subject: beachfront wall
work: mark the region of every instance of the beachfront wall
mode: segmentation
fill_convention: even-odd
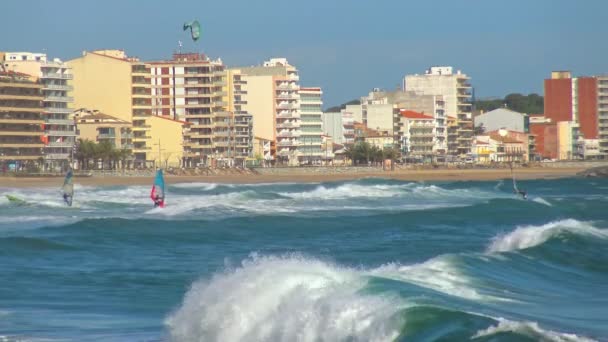
[[[183,150],[184,142],[183,135],[189,124],[188,122],[175,120],[159,116],[151,116],[145,121],[150,127],[150,133],[153,138],[151,141],[151,150],[147,153],[149,160],[153,161],[155,166],[164,168],[171,167],[178,167],[183,166],[183,160],[184,154]]]

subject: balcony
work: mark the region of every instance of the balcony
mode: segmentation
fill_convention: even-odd
[[[296,128],[301,126],[300,123],[296,122],[280,122],[276,124],[277,129],[278,128]]]
[[[216,101],[213,103],[215,107],[225,107],[227,106],[227,102],[223,101]]]
[[[66,160],[70,159],[70,153],[45,153],[44,156],[43,156],[45,160]]]
[[[277,118],[300,118],[300,115],[296,112],[284,111],[282,111],[277,114]]]
[[[282,131],[277,134],[278,137],[298,137],[300,136],[300,132],[298,131]]]
[[[72,112],[72,110],[71,108],[67,108],[49,107],[44,107],[46,108],[42,108],[41,110],[47,113],[66,113],[68,114]]]
[[[48,102],[73,102],[73,97],[63,96],[46,96],[43,101]]]
[[[277,108],[282,109],[296,109],[299,107],[295,104],[289,103],[281,103],[277,105]]]
[[[277,94],[276,97],[278,99],[295,100],[297,100],[301,97],[296,93],[289,93],[285,94]]]
[[[248,93],[247,91],[241,90],[235,90],[234,93],[236,95],[247,95]]]
[[[74,144],[71,142],[49,142],[47,146],[50,147],[73,147]]]
[[[97,139],[115,139],[116,137],[115,133],[101,133],[97,135]]]
[[[40,143],[34,143],[30,142],[18,143],[19,142],[10,143],[0,142],[0,147],[13,148],[41,148],[45,146],[44,144]]]
[[[77,135],[75,131],[65,130],[49,130],[45,132],[50,136],[75,136]]]
[[[36,130],[8,130],[2,129],[4,130],[0,130],[0,136],[40,136],[44,134],[42,131]]]
[[[71,74],[53,73],[43,73],[42,77],[40,78],[47,79],[64,79],[69,80],[73,79],[73,75]]]
[[[278,90],[299,90],[300,88],[300,87],[294,84],[286,83],[281,83],[276,86],[277,91]]]
[[[298,146],[299,144],[297,140],[283,140],[279,142],[276,144],[279,146]]]
[[[134,145],[132,144],[121,144],[121,147],[119,148],[126,150],[132,150],[134,149]]]
[[[242,100],[238,100],[233,102],[235,103],[233,104],[238,105],[245,105],[249,102]]]
[[[43,87],[44,90],[54,90],[71,91],[73,90],[73,86],[69,85],[64,85],[48,84],[44,84]]]
[[[67,125],[72,126],[75,124],[73,120],[65,119],[47,119],[46,122],[46,124],[53,125]]]

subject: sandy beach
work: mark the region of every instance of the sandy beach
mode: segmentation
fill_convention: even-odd
[[[295,182],[318,182],[351,180],[371,177],[393,179],[408,181],[456,181],[493,180],[506,179],[511,177],[510,169],[447,169],[425,170],[412,170],[404,169],[392,171],[383,171],[379,169],[372,169],[368,171],[348,172],[312,172],[308,169],[290,169],[285,172],[274,173],[262,170],[261,174],[236,174],[189,176],[178,176],[166,175],[166,183],[185,183],[194,182],[217,183],[233,183],[237,184],[252,183]],[[75,177],[75,183],[90,186],[147,185],[151,183],[151,177],[135,176],[93,176],[89,177]],[[586,168],[580,167],[571,167],[569,168],[521,168],[515,170],[517,179],[550,179],[568,177],[572,177]],[[21,187],[53,187],[62,181],[61,177],[0,177],[0,187],[10,188]]]

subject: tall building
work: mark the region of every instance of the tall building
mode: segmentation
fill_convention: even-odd
[[[593,158],[608,157],[608,139],[603,145],[600,140],[600,119],[599,115],[601,98],[598,77],[573,77],[569,71],[555,71],[551,73],[551,78],[544,81],[544,97],[545,117],[555,123],[564,122],[570,122],[570,126],[564,126],[564,130],[572,127],[571,137],[565,140],[572,141],[571,157],[586,158]],[[558,157],[562,159],[569,158],[570,152],[558,153]]]
[[[608,74],[603,76],[597,76],[598,84],[598,121],[599,151],[604,157],[608,156]]]
[[[43,110],[42,103],[44,98],[41,84],[34,81],[32,76],[22,73],[2,71],[0,67],[0,162],[2,171],[15,170],[32,165],[39,165],[39,161],[42,157],[42,150],[44,143],[48,141],[44,135],[45,122],[42,117]]]
[[[299,150],[301,163],[312,164],[320,164],[324,155],[322,148],[323,137],[322,120],[322,89],[317,87],[307,88],[301,87],[299,91],[300,99],[300,130],[301,132]]]
[[[300,155],[299,151],[301,131],[300,126],[300,93],[299,76],[297,68],[289,64],[285,58],[273,58],[259,66],[238,68],[247,84],[247,103],[243,108],[253,116],[253,126],[254,136],[274,141],[276,150],[271,151],[278,162],[293,165],[298,164]]]
[[[226,69],[227,92],[228,104],[228,109],[232,116],[233,128],[232,126],[233,140],[234,160],[237,166],[246,166],[247,160],[253,159],[254,140],[253,131],[253,117],[243,108],[247,103],[247,83],[239,70],[233,69]]]
[[[6,69],[27,74],[37,78],[43,86],[42,93],[44,97],[44,106],[45,134],[48,138],[48,142],[45,146],[43,153],[44,157],[44,168],[48,170],[64,170],[69,167],[76,136],[74,121],[71,115],[73,109],[69,107],[73,100],[67,93],[73,89],[70,83],[73,77],[70,66],[59,59],[48,60],[46,54],[42,53],[18,52],[8,52],[0,54],[0,61]]]
[[[152,148],[149,129],[150,125],[146,123],[146,118],[151,115],[150,102],[150,69],[136,58],[128,57],[123,50],[96,50],[94,51],[84,51],[80,57],[67,61],[68,65],[72,68],[73,78],[73,97],[75,109],[87,108],[97,110],[132,124],[134,165],[138,167],[152,166],[153,162],[152,158],[148,156]]]
[[[457,130],[458,135],[456,144],[448,144],[448,153],[455,155],[464,155],[471,152],[471,145],[473,133],[471,93],[471,86],[469,82],[470,78],[459,70],[455,72],[452,67],[446,66],[440,67],[432,67],[426,71],[425,75],[405,75],[403,87],[404,91],[412,91],[427,95],[442,95],[445,106],[444,115],[456,118]]]
[[[195,53],[176,53],[171,60],[150,62],[152,95],[151,93],[152,115],[189,122],[189,130],[185,132],[184,143],[185,165],[191,167],[199,165],[215,166],[219,164],[228,165],[232,162],[234,154],[234,114],[228,111],[225,68],[221,60],[211,60],[204,55]]]

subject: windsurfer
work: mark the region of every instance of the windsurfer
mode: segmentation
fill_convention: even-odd
[[[522,196],[522,199],[526,200],[527,198],[527,192],[524,190],[520,190],[516,189],[518,190],[514,190],[514,192]]]
[[[161,198],[157,193],[154,197],[154,206],[155,208],[160,206],[162,209],[163,205],[163,198]]]

